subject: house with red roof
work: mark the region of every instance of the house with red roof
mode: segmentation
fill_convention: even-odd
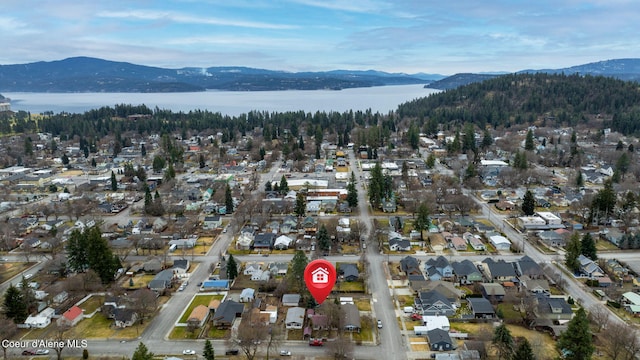
[[[61,317],[57,319],[58,326],[63,325],[74,327],[79,321],[83,319],[83,311],[79,306],[74,306],[69,309],[63,313]]]

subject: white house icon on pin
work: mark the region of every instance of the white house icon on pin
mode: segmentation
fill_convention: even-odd
[[[312,282],[315,283],[319,283],[321,284],[328,283],[329,279],[328,280],[328,275],[329,273],[327,269],[322,267],[319,267],[312,272]]]

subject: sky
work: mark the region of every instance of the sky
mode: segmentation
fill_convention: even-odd
[[[79,55],[167,68],[226,66],[243,66],[285,71],[366,70],[371,69],[390,72],[452,74],[462,72],[511,72],[527,69],[560,68],[608,59],[640,57],[640,1],[633,0],[309,0],[0,0],[0,65],[59,60]]]

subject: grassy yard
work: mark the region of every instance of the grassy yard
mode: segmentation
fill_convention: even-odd
[[[414,304],[415,299],[413,296],[409,295],[399,295],[397,296],[400,306],[413,306]]]
[[[208,306],[211,300],[214,299],[222,300],[224,296],[220,295],[195,295],[191,302],[182,316],[179,321],[179,323],[186,323],[189,316],[195,307],[199,305],[203,305]]]
[[[192,339],[196,339],[198,334],[200,331],[200,329],[196,329],[196,331],[192,332],[187,331],[187,327],[185,326],[175,326],[169,336],[169,339],[176,340]]]
[[[497,307],[502,313],[502,317],[504,320],[511,321],[521,320],[522,316],[520,312],[515,310],[512,304],[501,303]]]
[[[79,306],[80,308],[84,310],[84,314],[88,315],[92,313],[98,309],[104,302],[104,296],[94,295],[93,295],[86,301]]]
[[[371,303],[369,299],[358,299],[354,301],[359,311],[371,311]]]
[[[341,282],[336,284],[334,287],[334,291],[343,292],[364,292],[364,283],[361,281],[355,281],[349,282],[345,281],[341,281]]]
[[[3,262],[0,266],[0,278],[7,280],[17,275],[21,272],[24,271],[36,263],[29,263],[7,262]]]
[[[114,320],[106,318],[102,313],[96,313],[92,318],[84,319],[68,332],[67,336],[70,338],[82,338],[95,339],[99,338],[104,339],[130,339],[137,338],[145,329],[149,322],[145,320],[144,324],[137,323],[134,326],[122,329],[112,327],[113,321]]]
[[[150,274],[138,274],[140,275],[136,275],[131,278],[133,281],[133,286],[129,279],[124,279],[122,285],[123,289],[134,289],[145,288],[148,284],[155,276],[156,275]]]
[[[225,339],[229,338],[230,334],[230,330],[226,329],[227,330],[218,329],[212,326],[209,330],[208,334],[209,338],[216,339]]]

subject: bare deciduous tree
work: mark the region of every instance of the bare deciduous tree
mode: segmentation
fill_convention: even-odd
[[[640,349],[640,343],[637,331],[631,327],[629,325],[617,322],[611,322],[607,328],[606,335],[601,337],[604,346],[603,349],[610,359],[615,360],[633,360]]]
[[[5,317],[1,317],[0,320],[0,338],[5,339],[10,339],[17,333],[17,329],[16,325],[13,320]],[[3,350],[3,355],[5,360],[7,360],[7,353],[8,345],[7,347],[3,341],[0,346],[1,346]]]
[[[262,322],[258,321],[252,321],[250,311],[243,314],[241,323],[238,327],[235,338],[232,336],[229,340],[229,347],[238,346],[248,359],[246,360],[253,360],[255,359],[262,342],[268,338],[269,334],[269,327]]]
[[[608,310],[601,306],[593,306],[590,310],[588,316],[590,321],[595,327],[595,333],[599,332],[604,329],[606,329],[609,323],[610,315]]]

